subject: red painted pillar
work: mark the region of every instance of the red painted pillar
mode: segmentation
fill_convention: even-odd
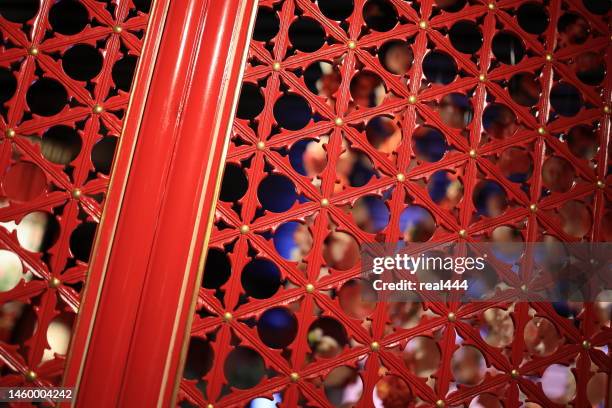
[[[142,114],[134,113],[128,117],[124,136],[134,136],[136,150],[121,148],[114,175],[127,181],[124,187],[110,190],[106,211],[109,216],[102,225],[93,259],[91,285],[85,299],[87,315],[81,317],[68,367],[67,385],[72,381],[77,385],[77,406],[88,407],[170,406],[182,348],[192,311],[195,286],[199,280],[199,266],[209,233],[226,149],[226,142],[236,104],[243,66],[255,10],[255,1],[174,0],[165,8],[166,1],[156,2],[153,19],[164,26],[156,56],[149,61],[156,61],[150,83],[133,104],[142,107]],[[154,38],[148,45],[157,47]]]

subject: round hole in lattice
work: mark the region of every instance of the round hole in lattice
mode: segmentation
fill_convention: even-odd
[[[450,12],[457,12],[461,10],[465,5],[467,2],[467,0],[435,0],[435,4],[440,8],[445,11]]]
[[[78,260],[84,262],[88,262],[93,244],[97,226],[97,224],[93,222],[83,222],[74,229],[70,237],[70,249],[73,256]]]
[[[37,325],[37,316],[32,304],[26,303],[19,301],[12,301],[0,305],[0,315],[4,318],[5,325],[3,328],[2,341],[12,345],[22,345],[33,335]]]
[[[266,259],[258,258],[252,260],[244,266],[241,276],[241,283],[247,295],[259,299],[267,299],[274,295],[278,290],[281,284],[281,274],[279,268],[272,262]]]
[[[549,23],[549,17],[547,12],[543,5],[535,2],[527,2],[522,4],[521,4],[517,10],[517,20],[520,27],[527,32],[531,34],[543,34]]]
[[[451,43],[456,50],[466,54],[472,54],[477,52],[482,47],[483,41],[482,33],[477,24],[471,21],[463,20],[453,24],[449,31],[449,36]]]
[[[510,137],[514,134],[518,127],[515,113],[505,105],[497,103],[492,103],[487,106],[484,111],[482,116],[483,128],[488,134],[494,138],[501,139]]]
[[[40,0],[3,0],[0,4],[0,15],[7,20],[16,23],[23,23],[27,22],[36,16],[40,7]]]
[[[319,22],[311,18],[305,17],[299,17],[290,25],[288,32],[290,42],[297,50],[305,52],[313,52],[322,47],[325,42],[326,36],[324,29]]]
[[[581,238],[589,232],[592,226],[592,222],[593,222],[591,214],[587,207],[581,202],[574,200],[572,200],[565,203],[559,210],[559,214],[561,218],[561,224],[564,232],[572,237]]]
[[[491,394],[487,393],[483,393],[474,398],[470,403],[468,408],[502,408],[502,406],[498,396]],[[530,405],[529,405],[529,408],[536,408]]]
[[[414,55],[411,47],[408,42],[400,40],[391,40],[384,43],[379,49],[378,54],[381,65],[388,71],[397,75],[402,75],[406,74],[412,65],[414,59]]]
[[[506,193],[499,183],[491,180],[482,180],[475,186],[473,194],[473,202],[477,210],[478,214],[488,217],[494,217],[499,215],[504,212],[508,205],[507,200]]]
[[[423,72],[429,82],[446,85],[450,84],[454,80],[457,75],[457,66],[454,59],[444,52],[436,51],[430,51],[425,57],[422,64]]]
[[[71,163],[77,157],[81,150],[82,146],[82,140],[77,131],[71,127],[63,125],[57,125],[48,129],[42,136],[41,149],[42,155],[48,160],[54,163],[65,165]]]
[[[354,4],[353,0],[318,0],[317,3],[319,8],[324,15],[328,18],[339,21],[344,20],[349,17],[352,13],[354,9]]]
[[[127,55],[117,61],[113,66],[112,73],[112,77],[113,81],[117,87],[121,90],[127,92],[130,90],[138,59],[135,55]]]
[[[492,232],[491,237],[493,242],[492,251],[496,258],[504,263],[513,264],[521,258],[524,252],[523,238],[521,232],[518,228],[511,226],[503,225],[495,228]]]
[[[377,381],[373,391],[372,398],[373,406],[379,408],[396,408],[410,406],[410,403],[414,401],[412,393],[407,383],[401,378],[395,375],[386,375]]]
[[[573,127],[572,127],[567,135],[566,139],[569,149],[575,156],[589,160],[593,158],[599,149],[599,142],[597,133],[593,127],[586,125],[578,125]]]
[[[600,15],[606,15],[610,9],[611,5],[610,1],[602,0],[582,0],[582,2],[589,12]]]
[[[257,41],[267,42],[276,36],[279,30],[280,24],[280,20],[276,11],[268,7],[260,6],[258,9],[253,34],[253,39]]]
[[[263,96],[259,88],[256,84],[248,83],[243,83],[241,90],[240,97],[237,109],[236,116],[241,119],[254,119],[263,109],[265,101]]]
[[[225,202],[233,202],[238,200],[244,196],[248,188],[248,179],[243,169],[238,164],[232,163],[227,163],[224,170],[219,199]]]
[[[587,396],[589,401],[593,407],[603,407],[605,401],[608,385],[608,374],[602,372],[598,372],[593,375],[590,379],[587,385]]]
[[[527,350],[534,356],[547,356],[553,354],[563,342],[563,337],[559,336],[557,329],[551,321],[543,317],[537,316],[527,322],[524,331],[524,339]]]
[[[49,348],[45,349],[44,352],[43,361],[53,360],[55,354],[64,356],[67,354],[71,338],[76,315],[71,312],[63,312],[52,319],[47,328],[46,335],[47,341]]]
[[[190,338],[188,352],[186,360],[186,364],[183,373],[183,377],[192,380],[198,380],[208,373],[212,366],[214,358],[214,351],[211,346],[209,341],[200,337],[195,336]]]
[[[544,371],[541,378],[542,390],[546,396],[553,402],[559,404],[566,404],[575,398],[576,386],[576,380],[569,366],[558,364],[552,364]]]
[[[89,81],[98,75],[102,71],[103,58],[102,54],[93,46],[86,44],[77,44],[66,51],[62,58],[62,66],[67,75],[76,80],[81,81]]]
[[[269,211],[278,213],[286,211],[291,208],[297,199],[297,195],[294,183],[290,179],[283,175],[273,174],[265,177],[260,183],[257,190],[257,196],[259,201],[264,209]]]
[[[512,342],[514,337],[514,324],[509,311],[499,308],[489,308],[483,313],[482,317],[483,319],[480,331],[482,338],[490,345],[494,347],[505,347],[513,343]]]
[[[336,407],[355,406],[360,400],[363,390],[363,382],[358,372],[355,368],[347,366],[338,366],[328,373],[323,382],[323,386],[325,394],[331,406]]]
[[[517,103],[524,106],[534,106],[539,100],[541,93],[541,84],[538,77],[532,73],[522,72],[512,76],[508,84],[508,88],[511,98]]]
[[[331,317],[320,317],[312,323],[308,330],[307,340],[311,349],[317,357],[328,358],[334,357],[341,353],[342,349],[348,344],[348,339],[346,331],[343,325],[335,319]]]
[[[317,95],[329,98],[333,97],[340,85],[341,81],[341,75],[337,66],[325,61],[316,61],[308,66],[304,72],[304,82],[310,91]]]
[[[258,352],[248,347],[238,346],[226,355],[224,366],[224,374],[230,386],[240,389],[248,389],[257,385],[265,375],[265,364],[263,359]]]
[[[440,102],[437,110],[442,120],[445,124],[454,128],[463,128],[467,126],[471,123],[473,116],[473,108],[470,100],[467,96],[460,93],[450,93],[452,94],[445,95]]]
[[[318,175],[323,171],[327,163],[327,153],[323,145],[327,142],[328,136],[323,136],[320,141],[313,139],[301,139],[292,146],[289,153],[290,162],[293,168],[300,174],[311,177]]]
[[[34,163],[20,161],[9,167],[2,180],[2,186],[6,195],[13,201],[24,202],[32,200],[43,194],[47,191],[48,184],[46,176],[43,170]]]
[[[230,276],[231,272],[231,266],[230,261],[225,251],[217,248],[210,248],[207,253],[206,260],[202,282],[202,287],[209,289],[219,289],[222,285],[226,283]]]
[[[329,233],[325,239],[323,249],[323,257],[328,267],[339,270],[348,270],[357,264],[360,260],[359,245],[353,236],[344,232],[333,231]]]
[[[26,97],[27,103],[32,113],[44,116],[52,116],[61,112],[68,102],[68,93],[62,84],[55,79],[43,77],[35,81],[28,89]]]
[[[428,126],[424,126],[416,129],[412,138],[413,148],[416,154],[417,159],[420,160],[430,162],[435,162],[442,159],[448,149],[448,145],[444,136],[439,130]]]
[[[357,226],[361,229],[369,233],[376,233],[385,229],[389,222],[390,216],[390,212],[384,200],[378,196],[374,195],[365,195],[356,200],[351,209],[352,218]]]
[[[509,180],[516,183],[524,183],[531,177],[533,169],[533,161],[531,155],[526,149],[517,147],[510,147],[502,152],[497,163],[497,165],[504,176]]]
[[[144,13],[148,13],[150,10],[152,0],[132,0],[133,3],[137,10]]]
[[[569,261],[569,253],[563,242],[559,241],[559,239],[551,235],[544,235],[540,241],[547,243],[545,249],[539,248],[534,252],[534,259],[536,264],[548,270],[554,271],[561,270],[566,267]]]
[[[409,340],[402,354],[402,358],[408,370],[417,376],[423,378],[427,378],[434,374],[438,369],[441,359],[441,354],[439,346],[434,339],[424,336],[417,336]]]
[[[117,144],[117,137],[111,136],[107,136],[98,141],[92,149],[91,158],[93,164],[96,171],[106,175],[110,174],[113,159]]]
[[[474,385],[478,384],[483,380],[485,371],[485,360],[481,351],[472,346],[466,346],[462,345],[453,353],[451,362],[453,377],[457,383],[467,385]]]
[[[574,183],[575,173],[573,166],[565,159],[558,156],[554,156],[547,158],[542,167],[542,181],[545,187],[554,192],[568,192]]]
[[[379,105],[383,102],[386,91],[382,79],[376,74],[370,71],[361,71],[352,78],[350,85],[350,92],[354,102],[359,107],[374,107]]]
[[[310,251],[313,242],[312,235],[307,225],[301,222],[293,221],[289,221],[280,225],[274,232],[273,241],[276,251],[284,258],[291,261],[300,262]]]
[[[73,35],[82,31],[89,22],[89,16],[87,8],[82,4],[75,0],[60,0],[51,7],[49,14],[49,22],[53,30],[58,33],[66,35]]]
[[[426,242],[431,238],[435,231],[436,225],[435,220],[430,211],[420,206],[412,205],[403,210],[399,218],[399,228],[405,242]]]
[[[577,88],[568,83],[562,82],[553,86],[550,93],[550,102],[552,106],[559,115],[568,117],[575,116],[580,110],[583,104],[581,95]]]
[[[377,293],[369,283],[359,279],[352,279],[344,284],[338,292],[339,303],[343,311],[348,315],[354,318],[360,319],[364,319],[372,314],[376,307],[378,298]]]
[[[20,282],[23,277],[23,266],[19,257],[14,252],[2,249],[0,252],[0,292],[4,292],[12,290]]]
[[[446,209],[453,209],[460,202],[463,197],[464,189],[461,181],[456,174],[446,170],[439,170],[431,175],[431,176],[427,183],[427,188],[430,198],[438,205]]]
[[[371,159],[368,155],[361,151],[347,147],[345,151],[339,156],[336,167],[336,175],[340,183],[336,185],[336,191],[340,191],[348,186],[355,187],[361,187],[367,184],[373,177],[377,175],[377,172]]]
[[[595,86],[601,84],[605,77],[606,67],[604,58],[602,54],[593,52],[585,52],[576,57],[575,62],[575,72],[577,77],[584,83],[588,85]]]
[[[398,16],[397,11],[393,5],[389,0],[368,0],[363,8],[363,17],[365,22],[370,29],[381,32],[385,32],[390,30],[395,27],[398,21]]]
[[[564,46],[584,44],[588,38],[590,33],[590,27],[586,19],[578,14],[569,12],[561,16],[558,21],[557,27],[559,34],[559,40],[560,46]]]
[[[4,68],[0,68],[0,105],[11,99],[14,95],[16,91],[17,87],[17,80],[12,72],[8,69]]]
[[[525,54],[525,49],[522,40],[516,35],[508,31],[502,31],[495,35],[492,42],[492,51],[497,60],[498,60],[504,64],[515,65],[521,61]]]
[[[305,127],[309,123],[312,118],[312,111],[310,106],[306,99],[300,95],[291,93],[282,96],[275,102],[273,110],[274,117],[278,124],[282,127],[289,130],[299,130]]]
[[[402,132],[396,121],[392,117],[382,116],[376,116],[369,120],[365,130],[368,141],[371,145],[379,151],[388,154],[395,152],[402,140]]]
[[[298,322],[294,314],[286,308],[282,307],[274,307],[266,310],[259,318],[257,324],[257,331],[259,336],[263,343],[272,348],[278,349],[282,349],[290,345],[297,336]]]
[[[59,237],[60,229],[59,223],[55,216],[49,213],[41,211],[36,211],[30,213],[23,217],[17,226],[17,236],[20,246],[30,252],[42,252],[46,251],[53,246]]]

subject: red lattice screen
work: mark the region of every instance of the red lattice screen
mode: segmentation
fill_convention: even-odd
[[[2,360],[1,386],[17,386],[27,381],[40,385],[60,385],[71,332],[81,299],[91,247],[109,182],[108,175],[128,103],[130,86],[147,25],[149,2],[145,0],[115,1],[73,0],[3,0],[0,4],[0,127],[2,134],[0,157],[0,194],[3,198],[0,213],[0,286],[0,355]]]
[[[395,304],[354,302],[359,274],[358,244],[366,242],[428,241],[609,241],[612,237],[608,178],[610,76],[606,74],[610,61],[609,3],[583,0],[532,2],[510,0],[497,2],[437,0],[408,1],[396,0],[261,0],[229,150],[222,189],[194,321],[186,367],[179,393],[180,406],[246,406],[258,396],[279,402],[279,406],[464,406],[507,407],[604,406],[609,380],[610,311],[600,304],[510,303],[506,301],[466,304]],[[508,295],[521,291],[519,287],[506,289]]]

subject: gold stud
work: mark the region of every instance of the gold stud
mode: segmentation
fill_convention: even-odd
[[[336,118],[335,118],[334,122],[336,126],[342,126],[344,123],[342,118],[338,117]]]
[[[257,150],[264,150],[265,148],[265,142],[261,141],[258,141],[256,145]]]
[[[281,66],[280,62],[274,62],[272,66],[272,69],[275,71],[280,71],[281,67]]]
[[[491,2],[492,3],[488,3],[488,9],[490,10],[494,10],[496,8],[495,4]]]
[[[30,370],[28,370],[25,374],[25,376],[26,380],[32,382],[36,380],[37,379],[37,375],[34,371]]]
[[[527,286],[524,284],[522,284],[520,288],[522,290],[520,291],[527,292]]]
[[[82,191],[78,188],[74,188],[76,189],[72,190],[71,196],[75,199],[79,199],[82,195]]]
[[[417,101],[417,97],[414,95],[410,95],[408,99],[408,102],[411,104],[415,104]]]
[[[538,130],[537,130],[540,135],[545,135],[546,133],[546,129],[543,127],[539,127]]]
[[[612,111],[611,110],[610,106],[606,105],[603,108],[604,113],[608,114]]]
[[[463,238],[467,237],[467,231],[465,229],[461,229],[459,232],[459,236]]]
[[[210,403],[207,405],[207,408],[214,408],[214,405]]]
[[[37,47],[32,46],[28,51],[29,55],[33,56],[37,56],[39,53],[39,51]]]
[[[402,173],[398,173],[396,176],[397,180],[400,182],[404,182],[405,180],[405,175]]]
[[[305,288],[308,294],[309,293],[313,293],[315,289],[314,285],[310,283],[308,283],[305,287]]]
[[[292,382],[296,382],[298,381],[300,377],[298,373],[297,372],[293,372],[290,374],[290,378]]]
[[[546,61],[550,62],[553,61],[553,55],[549,53],[548,55],[547,53],[545,57]]]
[[[445,403],[444,401],[440,399],[441,400],[437,400],[435,404],[436,406],[436,407],[440,408],[444,408],[445,407]]]
[[[54,277],[52,278],[51,278],[48,285],[49,285],[49,287],[54,289],[59,287],[61,285],[61,281],[58,278]]]
[[[512,369],[510,373],[511,377],[515,379],[519,377],[520,374],[518,370],[516,369]]]
[[[121,26],[117,25],[114,25],[112,29],[115,34],[120,34],[123,30]]]
[[[249,233],[250,229],[248,225],[245,224],[240,227],[240,232],[241,234],[245,234]]]
[[[322,207],[327,207],[329,204],[329,200],[327,198],[323,198],[320,203]]]
[[[469,156],[472,158],[476,158],[477,157],[477,153],[475,149],[471,149],[469,152]]]
[[[486,75],[484,74],[480,74],[478,77],[479,81],[481,82],[485,82],[486,80]]]
[[[428,23],[424,20],[421,20],[419,23],[419,27],[422,29],[426,29],[428,27]]]
[[[101,105],[97,104],[96,103],[93,107],[93,112],[96,114],[101,114],[104,110],[104,109]]]
[[[453,312],[449,312],[447,316],[448,320],[451,322],[457,321],[456,320],[456,314]]]
[[[373,341],[370,345],[371,350],[374,351],[378,351],[380,349],[380,345],[377,341]]]
[[[596,184],[598,188],[602,189],[605,188],[605,184],[602,180],[598,180]]]
[[[591,344],[588,340],[584,340],[582,343],[582,347],[586,350],[590,349],[591,345]]]
[[[350,50],[351,48],[351,50],[356,48],[356,42],[352,40],[351,40],[349,41],[348,41],[347,45]]]
[[[537,210],[537,205],[534,203],[530,205],[529,208],[531,212],[536,212]]]
[[[15,130],[11,128],[7,128],[5,132],[7,138],[14,138],[16,134]]]
[[[233,318],[233,317],[232,313],[228,312],[225,312],[223,316],[223,319],[228,322],[232,320]]]

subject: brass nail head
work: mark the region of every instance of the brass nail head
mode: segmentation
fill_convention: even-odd
[[[39,53],[39,51],[37,47],[31,46],[28,51],[29,55],[33,56],[37,56]]]
[[[398,173],[396,176],[397,180],[400,182],[404,182],[405,180],[405,175],[402,173]]]
[[[472,158],[476,158],[477,157],[477,153],[475,149],[471,149],[469,152],[469,156]]]
[[[548,55],[547,53],[545,57],[546,61],[550,62],[553,61],[553,55],[549,53]]]
[[[426,29],[428,27],[428,23],[424,20],[421,20],[419,23],[419,27],[422,29]]]
[[[305,287],[305,288],[308,294],[309,293],[313,293],[315,289],[314,285],[312,283],[308,283]]]
[[[264,150],[265,148],[265,142],[261,141],[258,141],[256,145],[257,150]]]
[[[536,212],[537,210],[537,205],[535,204],[531,204],[529,207],[530,211],[532,212]]]
[[[272,69],[275,71],[280,71],[281,67],[281,66],[280,62],[274,62],[272,66]]]
[[[602,189],[605,188],[605,184],[604,181],[600,180],[598,180],[596,184],[598,188]]]
[[[245,224],[240,227],[240,232],[241,234],[245,234],[249,233],[250,229],[248,225]]]
[[[378,351],[380,349],[380,345],[377,341],[373,341],[370,345],[371,350],[374,351]]]
[[[591,344],[588,340],[584,340],[582,343],[582,347],[586,350],[590,349],[591,345]]]
[[[321,206],[324,207],[325,207],[329,206],[329,200],[327,198],[323,198],[321,201]]]
[[[543,127],[539,127],[538,129],[538,133],[541,135],[545,135],[546,133],[546,129]]]
[[[520,374],[518,370],[516,369],[512,369],[510,373],[511,377],[515,379],[519,377]]]
[[[54,289],[58,288],[61,284],[61,282],[58,278],[54,277],[49,280],[49,287]]]
[[[411,104],[415,104],[417,101],[417,97],[414,95],[410,95],[408,99],[408,102]]]
[[[461,229],[459,232],[459,236],[463,238],[467,237],[467,231],[465,229]]]
[[[7,138],[14,138],[16,135],[16,133],[14,129],[10,128],[8,129],[6,129],[5,133]]]
[[[342,126],[344,123],[343,119],[339,117],[335,118],[334,122],[336,126]]]
[[[37,379],[37,375],[34,371],[30,370],[28,370],[25,374],[25,376],[26,380],[32,382],[36,380]]]
[[[448,320],[451,322],[457,321],[456,320],[456,314],[453,312],[449,312],[447,316]]]
[[[114,25],[112,29],[115,34],[120,34],[123,30],[121,26],[117,25]]]
[[[443,408],[445,407],[445,403],[444,401],[440,399],[441,400],[437,400],[435,404],[437,408]]]
[[[488,3],[488,6],[487,4],[489,10],[493,10],[497,7],[496,6],[495,4],[491,2],[492,3]]]
[[[300,377],[298,373],[297,372],[293,372],[290,374],[290,378],[292,382],[296,382],[298,381]]]
[[[223,318],[224,320],[229,322],[230,321],[234,318],[233,317],[232,313],[228,312],[225,312],[223,316]]]
[[[93,106],[93,112],[96,114],[101,114],[104,110],[104,109],[101,105],[97,104]]]
[[[347,45],[350,50],[351,48],[351,50],[356,48],[356,42],[352,40],[351,40],[349,41],[348,41]]]
[[[78,188],[76,188],[72,190],[71,195],[74,199],[79,199],[82,195],[82,191]]]

